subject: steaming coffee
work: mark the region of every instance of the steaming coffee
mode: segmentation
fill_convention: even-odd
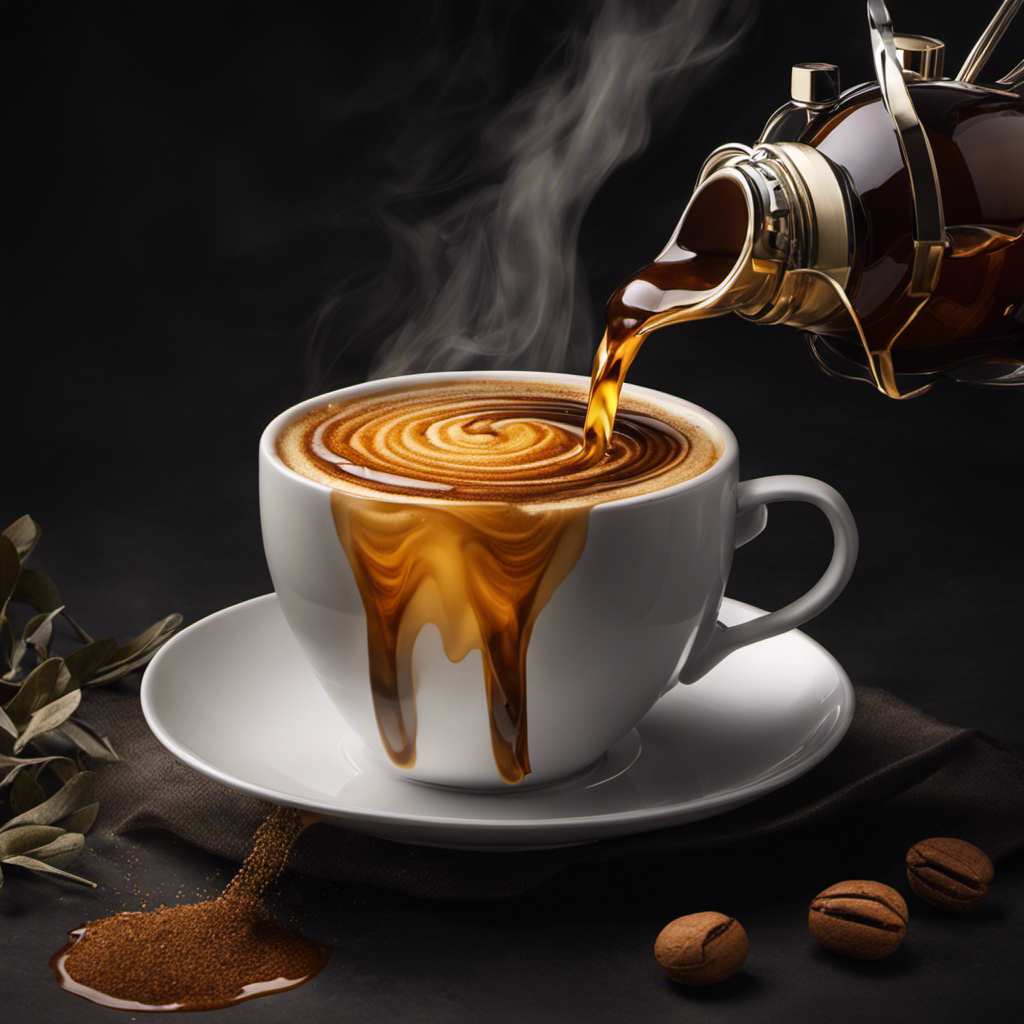
[[[610,456],[590,463],[581,441],[589,379],[556,374],[467,371],[384,379],[345,388],[282,413],[267,426],[260,441],[260,514],[267,561],[281,611],[319,685],[362,743],[402,764],[404,779],[477,791],[519,781],[531,786],[559,781],[586,769],[624,737],[674,684],[697,681],[729,653],[800,625],[830,603],[846,583],[856,554],[856,528],[842,498],[821,482],[793,476],[739,482],[737,442],[725,422],[679,398],[626,384]],[[783,500],[809,501],[827,513],[837,543],[825,575],[792,605],[722,630],[717,620],[735,549],[765,525],[764,503]],[[419,817],[403,835],[431,842]],[[501,829],[516,818],[502,814]]]
[[[437,387],[424,387],[315,408],[286,426],[277,439],[277,454],[293,471],[330,487],[335,527],[354,574],[366,614],[371,689],[379,732],[392,761],[406,768],[415,763],[416,711],[412,650],[423,625],[436,624],[449,659],[459,663],[474,647],[482,652],[493,753],[498,772],[507,783],[520,782],[529,772],[526,702],[526,652],[536,618],[581,555],[586,539],[589,508],[598,503],[663,489],[697,476],[715,464],[721,451],[704,429],[665,408],[632,400],[620,414],[603,458],[589,459],[582,444],[586,404],[580,391],[537,381],[511,385],[498,379]]]

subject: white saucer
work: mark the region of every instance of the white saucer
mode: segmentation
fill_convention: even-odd
[[[592,767],[569,780],[543,788],[497,793],[468,793],[418,784],[402,779],[356,739],[307,666],[281,615],[275,595],[267,595],[220,611],[187,628],[167,643],[147,668],[142,683],[142,708],[152,732],[177,758],[218,782],[269,801],[311,811],[347,828],[402,842],[477,849],[522,849],[573,844],[679,824],[721,813],[776,789],[808,771],[835,747],[850,725],[854,707],[853,689],[845,672],[825,649],[797,630],[735,652],[695,685],[674,687],[632,732]],[[719,618],[728,626],[759,614],[759,609],[726,599]]]

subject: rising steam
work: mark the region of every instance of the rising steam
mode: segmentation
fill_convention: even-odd
[[[350,282],[337,285],[315,320],[310,357],[310,374],[320,382],[349,339],[335,335],[357,329],[378,336],[372,375],[378,377],[418,371],[479,368],[548,370],[587,367],[598,340],[576,251],[581,221],[595,194],[616,167],[645,149],[654,115],[670,106],[673,116],[699,83],[700,74],[727,53],[750,22],[750,4],[719,0],[679,0],[652,6],[629,0],[606,0],[566,43],[560,68],[543,76],[500,110],[480,111],[481,150],[458,173],[459,192],[446,210],[416,221],[395,212],[437,186],[430,174],[431,149],[424,146],[411,162],[406,151],[403,176],[384,183],[372,209],[390,244],[390,265],[356,296]],[[473,65],[460,60],[447,85],[450,89]],[[445,143],[437,132],[429,140],[435,154]]]

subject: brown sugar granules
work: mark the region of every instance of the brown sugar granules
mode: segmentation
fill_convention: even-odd
[[[62,987],[103,1005],[152,1010],[206,1010],[297,986],[319,972],[329,956],[329,949],[266,917],[262,904],[266,891],[281,871],[293,844],[308,822],[294,809],[277,808],[256,832],[253,850],[234,879],[218,899],[145,913],[123,913],[89,923],[71,934],[71,942],[50,961]]]

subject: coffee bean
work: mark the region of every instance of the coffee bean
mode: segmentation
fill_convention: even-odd
[[[706,985],[720,982],[733,975],[744,964],[749,948],[748,938],[744,929],[735,919],[716,912],[700,912],[681,917],[668,924],[658,936],[655,945],[655,957],[672,981],[690,985]]]
[[[860,959],[880,959],[893,953],[904,940],[908,919],[908,912],[904,899],[893,889],[875,881],[851,880],[831,886],[816,896],[810,904],[808,923],[811,934],[821,945],[833,952]]]
[[[911,847],[907,854],[907,877],[912,890],[928,903],[945,910],[963,912],[973,910],[983,899],[994,874],[992,862],[980,849],[964,841],[951,838],[932,838],[920,842]]]

